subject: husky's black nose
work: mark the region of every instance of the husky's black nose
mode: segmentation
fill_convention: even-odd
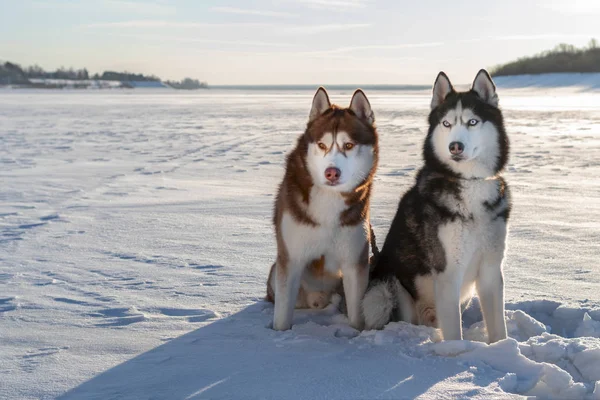
[[[450,153],[453,155],[459,155],[463,153],[464,149],[464,145],[462,142],[458,142],[454,141],[456,142],[451,142],[449,146]]]
[[[325,176],[327,180],[333,184],[335,184],[339,179],[341,175],[341,170],[337,168],[333,167],[330,167],[325,170]]]

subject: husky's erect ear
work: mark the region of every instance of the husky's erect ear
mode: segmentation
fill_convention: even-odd
[[[354,93],[349,108],[360,118],[366,121],[370,124],[374,124],[375,118],[369,102],[365,94],[361,89],[357,89]]]
[[[331,105],[328,95],[324,87],[319,87],[313,99],[312,106],[309,116],[309,123],[317,118],[328,109],[332,106]]]
[[[447,95],[454,91],[454,89],[447,75],[442,71],[440,71],[435,81],[433,89],[433,95],[431,103],[431,108],[432,110],[442,103],[445,99]]]
[[[496,88],[489,74],[485,69],[481,69],[476,76],[472,86],[472,90],[476,92],[482,100],[491,105],[497,108],[499,99],[496,93]]]

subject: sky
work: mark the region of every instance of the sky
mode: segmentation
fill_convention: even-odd
[[[60,67],[87,68],[91,73],[114,70],[154,74],[165,80],[192,77],[215,85],[230,84],[431,84],[440,70],[444,70],[454,83],[470,83],[480,68],[487,68],[551,48],[560,42],[583,46],[593,37],[600,39],[600,0],[412,0],[228,0],[224,1],[208,0],[141,1],[131,0],[0,0],[0,60],[27,65],[37,64],[48,70]]]

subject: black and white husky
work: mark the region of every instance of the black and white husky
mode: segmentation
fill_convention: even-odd
[[[507,336],[504,315],[503,261],[507,231],[507,222],[511,206],[510,194],[507,184],[500,174],[508,160],[509,146],[494,84],[486,70],[480,70],[468,92],[456,92],[445,73],[440,72],[434,84],[428,132],[423,148],[424,166],[419,172],[415,184],[402,198],[381,252],[371,275],[370,285],[363,301],[363,310],[367,329],[380,329],[391,320],[401,320],[440,328],[445,340],[462,340],[461,308],[471,300],[473,286],[477,290],[490,342],[501,340]]]

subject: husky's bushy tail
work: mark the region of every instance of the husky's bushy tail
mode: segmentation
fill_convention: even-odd
[[[375,280],[370,283],[362,302],[362,309],[365,320],[365,329],[369,330],[374,329],[382,329],[385,325],[391,321],[399,321],[401,320],[411,322],[413,318],[413,301],[411,296],[395,277],[391,277],[386,280]],[[380,252],[377,246],[376,241],[375,234],[370,224],[370,236],[372,255],[370,259],[370,267],[371,273],[377,263],[380,256]]]
[[[396,277],[390,277],[385,280],[375,280],[371,282],[363,299],[362,306],[363,315],[365,319],[365,329],[369,330],[374,329],[382,329],[385,325],[391,321],[401,321],[412,322],[413,318],[413,299]]]

